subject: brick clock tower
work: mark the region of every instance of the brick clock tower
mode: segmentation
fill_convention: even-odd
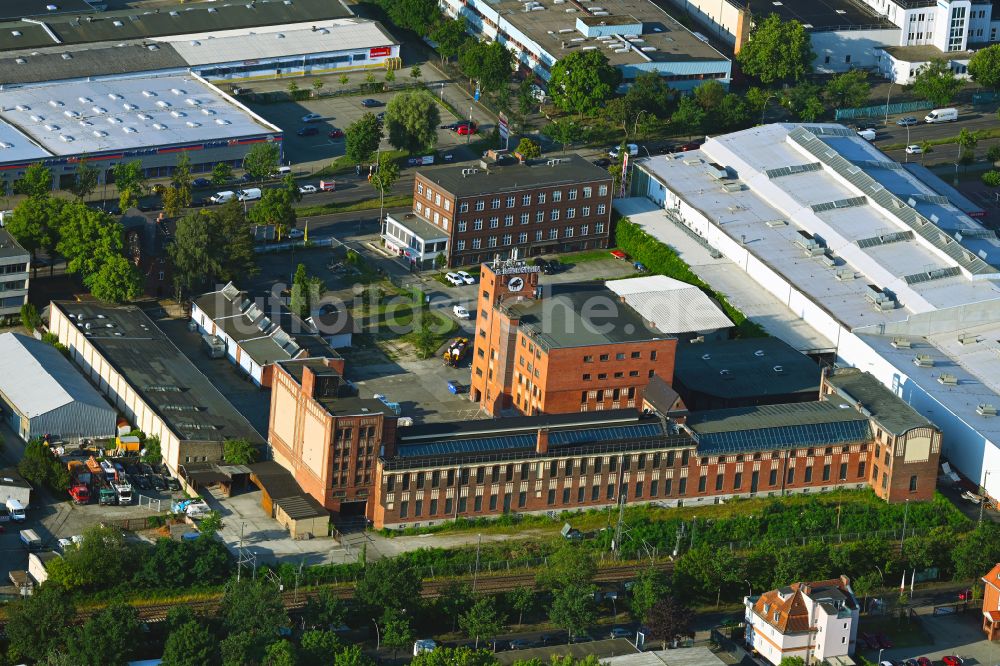
[[[501,306],[506,304],[539,298],[538,279],[540,270],[538,266],[528,265],[524,260],[511,259],[482,264],[472,366],[470,400],[477,402],[489,413],[496,416],[503,410],[511,407],[510,402],[513,364],[506,360],[514,355],[519,319]]]

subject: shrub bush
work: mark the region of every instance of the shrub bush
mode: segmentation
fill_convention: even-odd
[[[986,171],[981,175],[981,179],[984,184],[991,187],[1000,187],[1000,171],[994,170]]]

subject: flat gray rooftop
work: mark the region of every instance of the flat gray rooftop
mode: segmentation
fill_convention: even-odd
[[[95,76],[126,74],[159,70],[186,69],[186,61],[168,44],[161,44],[152,49],[143,44],[130,42],[98,47],[87,45],[5,52],[0,59],[0,65],[4,72],[4,80],[10,84],[47,82]]]
[[[445,166],[422,170],[417,172],[423,177],[439,185],[445,190],[460,197],[472,196],[567,184],[590,182],[606,182],[610,188],[611,178],[609,172],[574,153],[549,160],[537,160],[527,163],[502,166],[492,166],[488,169],[471,169],[461,166]]]
[[[80,327],[91,324],[87,338],[109,364],[120,373],[147,405],[152,408],[182,441],[221,441],[234,438],[245,438],[253,442],[260,442],[261,438],[251,425],[171,341],[161,329],[136,306],[115,306],[92,302],[77,302],[57,301],[51,304],[61,310]]]
[[[256,0],[252,2],[224,2],[200,3],[189,6],[164,7],[141,11],[134,9],[82,16],[70,14],[45,17],[43,25],[31,22],[18,21],[0,25],[0,51],[43,48],[49,46],[137,40],[181,34],[349,17],[351,13],[341,0]]]
[[[0,227],[0,259],[19,258],[30,259],[30,253],[20,246],[14,238],[4,229]]]
[[[732,4],[745,9],[751,9],[757,14],[764,16],[774,13],[781,17],[783,21],[797,20],[808,30],[818,30],[838,28],[843,29],[857,29],[861,27],[892,29],[898,29],[890,20],[877,14],[871,9],[861,3],[848,0],[823,0],[772,2],[760,5],[749,0],[726,0]]]
[[[854,368],[842,368],[827,375],[827,383],[836,388],[840,397],[844,400],[858,404],[865,409],[886,429],[895,435],[900,435],[913,428],[934,426],[929,420],[917,412],[870,374]]]
[[[687,389],[701,393],[734,399],[769,395],[778,396],[799,393],[809,393],[818,398],[821,372],[819,366],[808,357],[775,337],[708,341],[695,344],[687,343],[678,345],[674,371],[675,379]]]
[[[525,11],[525,3],[518,0],[492,0],[488,4],[532,40],[556,58],[581,49],[600,49],[613,66],[641,65],[650,62],[692,62],[717,61],[724,64],[729,60],[707,43],[701,40],[661,8],[649,0],[583,0],[582,5],[556,4],[550,0],[536,0],[543,10]],[[576,29],[577,19],[603,19],[609,26],[625,22],[642,24],[642,34],[631,40],[587,38]],[[607,12],[606,16],[590,15],[584,11],[569,11],[580,6],[595,11]]]
[[[87,154],[178,144],[219,141],[281,133],[279,129],[269,124],[212,86],[193,76],[169,75],[58,83],[0,90],[0,147],[0,161],[10,161],[42,157]]]
[[[670,335],[651,329],[633,309],[620,301],[618,296],[603,285],[569,283],[542,288],[552,290],[540,299],[522,301],[501,306],[513,316],[520,316],[520,328],[537,343],[547,348],[571,348],[670,339]]]

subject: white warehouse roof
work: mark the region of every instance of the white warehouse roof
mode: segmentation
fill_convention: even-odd
[[[733,323],[712,299],[707,296],[701,289],[694,285],[662,275],[653,275],[606,282],[607,288],[622,297],[624,301],[644,318],[662,332],[670,334],[708,332],[732,327]]]
[[[58,83],[9,89],[0,92],[0,162],[48,157],[85,154],[179,144],[234,139],[281,131],[196,76],[170,75]]]
[[[394,45],[396,41],[385,32],[377,22],[356,19],[338,19],[326,21],[269,26],[174,36],[160,38],[156,41],[170,43],[174,50],[191,66],[196,66],[329,52],[334,52]]]
[[[112,429],[115,421],[115,412],[98,392],[54,346],[17,333],[5,333],[0,336],[0,393],[26,417],[34,418],[73,403],[80,403],[109,413]]]

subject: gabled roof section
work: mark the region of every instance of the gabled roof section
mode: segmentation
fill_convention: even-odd
[[[84,403],[93,407],[110,411],[111,408],[101,396],[55,347],[29,337],[15,333],[0,334],[0,392],[28,418],[39,416],[74,402]]]

